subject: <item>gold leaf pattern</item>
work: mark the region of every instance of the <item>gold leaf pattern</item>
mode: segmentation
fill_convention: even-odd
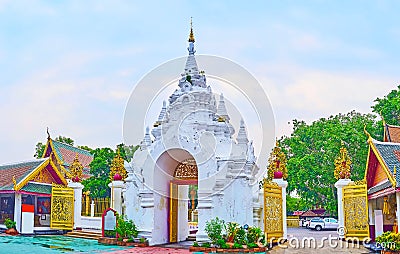
[[[175,170],[174,175],[175,178],[184,179],[197,179],[198,175],[198,169],[196,163],[194,159],[186,159],[179,163]]]

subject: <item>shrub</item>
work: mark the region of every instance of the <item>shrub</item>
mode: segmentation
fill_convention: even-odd
[[[247,244],[247,247],[250,248],[256,248],[259,246],[255,243],[251,242]]]
[[[195,241],[192,246],[195,247],[200,247],[199,244]]]
[[[240,244],[235,242],[233,246],[234,249],[239,249],[244,247]]]
[[[237,243],[241,245],[245,245],[247,242],[246,232],[243,227],[240,227],[236,232],[234,239],[234,243]]]
[[[239,224],[235,222],[230,222],[227,224],[226,231],[227,229],[228,242],[233,242],[234,239],[237,231],[238,231],[239,227]]]
[[[128,220],[121,215],[117,215],[117,221],[118,223],[116,228],[116,232],[117,232],[119,237],[126,238],[138,237],[138,231],[136,226],[133,222],[132,220]]]
[[[203,243],[202,243],[201,247],[210,248],[211,246],[211,244],[207,242]]]
[[[376,242],[380,244],[385,250],[393,250],[391,251],[397,250],[395,251],[400,250],[400,233],[394,233],[390,231],[386,231],[388,232],[385,232],[381,235],[375,238]]]
[[[16,222],[8,218],[6,218],[4,223],[7,229],[9,229],[14,228],[14,230],[16,226]]]
[[[247,243],[257,243],[261,236],[262,238],[263,234],[263,233],[261,229],[257,227],[249,227],[247,231]]]
[[[219,248],[226,249],[230,247],[227,245],[225,240],[223,239],[219,239],[218,241],[217,239],[216,246]]]
[[[104,230],[104,236],[107,237],[115,238],[116,236],[116,231],[114,230]]]
[[[217,216],[216,218],[206,222],[205,232],[206,232],[209,238],[212,242],[214,244],[216,244],[219,239],[223,239],[223,232],[225,228],[225,224],[223,220],[220,220]]]

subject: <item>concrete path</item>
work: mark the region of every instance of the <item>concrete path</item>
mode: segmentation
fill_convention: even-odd
[[[126,254],[131,253],[150,254],[188,254],[190,253],[188,249],[178,249],[168,248],[158,247],[154,247],[136,248],[134,247],[129,249],[118,251],[112,252],[106,254]]]
[[[313,253],[317,254],[324,253],[353,253],[358,254],[373,253],[375,252],[371,252],[360,243],[359,245],[350,243],[350,244],[336,239],[338,235],[336,231],[316,231],[304,228],[288,228],[288,241],[284,244],[276,246],[268,253],[275,254],[285,254],[289,253],[304,254]]]

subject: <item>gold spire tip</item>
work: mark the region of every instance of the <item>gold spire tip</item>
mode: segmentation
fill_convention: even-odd
[[[190,33],[189,37],[188,42],[195,42],[194,34],[193,31],[193,27],[192,18],[191,16],[190,25]]]

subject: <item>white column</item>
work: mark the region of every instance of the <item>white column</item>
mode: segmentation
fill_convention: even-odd
[[[283,229],[283,239],[287,239],[287,222],[286,203],[286,189],[288,185],[288,182],[282,179],[282,178],[280,179],[273,179],[273,182],[277,183],[280,188],[281,186],[282,190],[282,211]]]
[[[352,182],[351,179],[340,179],[335,183],[335,187],[337,188],[338,210],[338,216],[339,228],[345,229],[344,228],[344,213],[343,194],[343,188]],[[344,235],[339,235],[339,238],[344,238]],[[341,230],[338,232],[345,232],[345,230]]]
[[[21,230],[21,213],[22,195],[19,193],[15,193],[14,212],[14,220],[16,223],[16,229],[19,233]]]
[[[396,212],[397,224],[398,229],[399,229],[400,217],[400,192],[396,192],[396,202],[397,208]]]
[[[80,229],[82,226],[81,220],[82,200],[82,189],[85,187],[79,182],[69,182],[68,185],[68,187],[72,188],[74,191],[74,229]]]
[[[93,217],[94,217],[95,204],[93,199],[90,205],[90,216]]]
[[[124,182],[122,181],[113,181],[108,185],[111,189],[111,205],[110,203],[111,208],[112,208],[118,212],[118,214],[122,214],[122,190],[124,186]]]
[[[375,224],[374,217],[374,213],[373,204],[369,199],[368,206],[369,221],[369,225],[373,225]]]
[[[208,190],[200,190],[199,188],[198,193],[198,204],[197,208],[198,212],[198,230],[196,234],[196,241],[199,242],[206,242],[210,241],[206,232],[205,231],[205,226],[206,222],[211,220],[212,219],[212,201],[211,194],[212,192]]]

